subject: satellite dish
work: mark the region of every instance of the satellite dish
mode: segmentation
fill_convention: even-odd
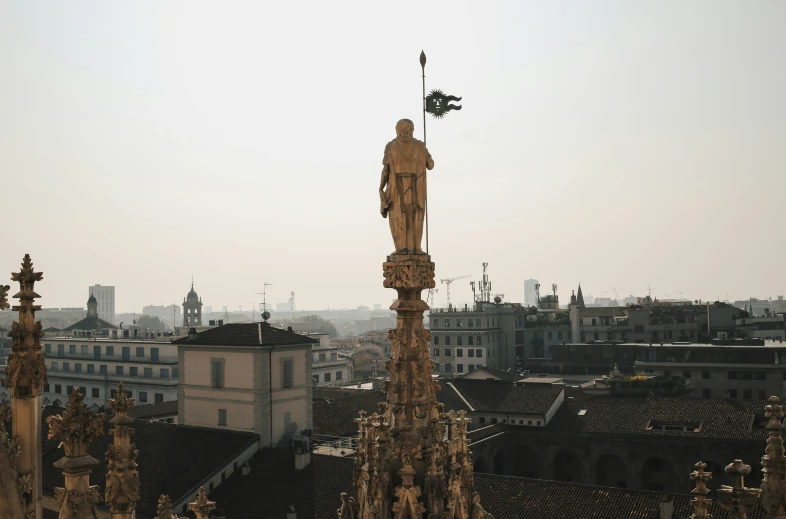
[[[500,296],[496,296],[494,299],[494,302],[498,304],[502,302],[502,298]]]

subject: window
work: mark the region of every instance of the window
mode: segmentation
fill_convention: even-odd
[[[100,365],[100,374],[107,374],[108,370],[107,365]]]
[[[552,331],[548,331],[547,334],[547,339],[552,339]]]
[[[335,352],[331,352],[330,355],[330,360],[333,361],[337,360],[337,353]]]
[[[752,390],[750,389],[744,389],[743,392],[743,399],[747,400],[751,400],[752,398]]]
[[[93,348],[93,358],[96,359],[100,359],[101,357],[101,346],[97,345],[96,344]]]
[[[450,319],[445,319],[445,328],[449,328],[450,326]]]
[[[683,377],[687,379],[691,379],[691,372],[689,371],[683,371]]]
[[[224,388],[224,359],[211,359],[211,386],[214,388]],[[151,377],[152,375],[152,368],[145,368],[151,370]]]
[[[474,357],[475,350],[473,349],[468,349],[468,357]]]
[[[112,346],[107,346],[106,349],[106,355],[109,356],[113,356],[114,354],[114,347]]]
[[[481,345],[481,338],[482,337],[478,336],[476,338],[475,344],[479,346]]]
[[[468,339],[468,345],[473,345],[474,341],[474,340],[473,336],[469,336]]]
[[[592,326],[595,326],[596,324],[596,318],[592,318],[591,323]]]
[[[343,380],[343,372],[339,371],[340,372],[336,372],[335,380],[338,381]]]
[[[117,369],[115,369],[116,375],[124,375],[124,366],[119,365],[114,367]]]
[[[459,373],[463,373],[464,371],[464,365],[462,364],[457,364],[457,372]]]
[[[469,364],[468,369],[469,372],[471,372],[475,370],[475,365],[473,364]]]
[[[433,344],[435,345],[439,345],[439,336],[434,336],[433,339]]]
[[[439,326],[438,323],[438,319],[432,319],[433,322],[432,326],[436,328]]]
[[[100,398],[100,392],[99,388],[92,388],[92,398]]]
[[[163,394],[161,393],[154,393],[154,401],[155,403],[159,403],[163,402]]]
[[[136,357],[144,358],[144,347],[136,347]]]
[[[450,336],[445,336],[445,339],[444,344],[447,346],[451,345],[451,343]]]
[[[140,403],[147,403],[148,401],[148,396],[146,391],[139,391],[138,394],[139,399]]]
[[[324,381],[326,382],[330,382],[331,380],[331,373],[325,373],[324,376]],[[283,386],[286,387],[292,387],[290,386]]]
[[[485,417],[482,416],[478,418],[478,422],[480,426],[485,425]]]
[[[766,400],[766,394],[765,390],[761,389],[757,390],[757,399],[760,400]]]
[[[88,345],[81,345],[81,349],[80,347],[81,353],[83,355],[88,355]]]
[[[739,378],[738,373],[739,372],[733,371],[729,371],[728,374],[728,379],[733,380],[735,380]]]
[[[93,364],[87,364],[87,373],[89,374],[93,374],[95,371],[95,365]]]
[[[482,319],[478,318],[476,319],[475,320],[475,326],[477,327],[481,327],[481,320]]]
[[[63,357],[64,355],[64,345],[62,344],[58,344],[58,357]]]
[[[705,398],[711,398],[711,389],[709,388],[703,388],[702,393],[702,397]]]
[[[462,336],[458,336],[456,339],[456,345],[462,345],[463,343]]]
[[[69,354],[74,355],[76,354],[76,345],[72,344],[70,345],[69,346]]]
[[[599,332],[595,331],[597,332],[593,332],[593,336],[595,340],[599,340]]]
[[[58,369],[58,362],[54,361],[51,364],[51,370],[53,371],[57,371]]]
[[[51,353],[51,344],[45,344],[45,354],[47,354],[47,355]]]
[[[456,349],[456,356],[459,357],[463,357],[463,349]]]
[[[319,362],[325,362],[326,360],[326,354],[324,353],[320,353],[319,356]]]
[[[63,362],[62,367],[63,365],[63,371],[65,372],[69,372],[70,370],[70,363],[66,362]]]
[[[294,361],[292,358],[282,359],[282,386],[285,388],[289,388],[293,387],[294,383]],[[325,373],[326,381],[329,381],[328,374]]]
[[[155,347],[151,347],[150,354],[151,357],[151,361],[156,362],[160,361],[159,360],[159,348]]]
[[[482,349],[476,349],[475,352],[476,357],[481,358],[483,357],[482,353]]]
[[[312,382],[314,385],[318,385],[319,383],[319,376],[318,374],[314,374],[313,376],[312,374]]]
[[[227,425],[227,410],[225,409],[218,409],[218,425]]]
[[[168,368],[161,368],[160,371],[160,378],[170,378],[170,372]]]
[[[468,319],[467,321],[468,327],[473,327],[474,325],[474,320],[472,319]]]
[[[560,340],[563,338],[563,333],[560,331],[558,331],[557,335],[557,339]]]
[[[689,432],[699,432],[702,423],[692,422],[685,422],[652,420],[646,429],[649,430],[672,431]],[[663,462],[660,458],[656,458],[651,461],[657,460],[658,465]],[[652,469],[657,470],[662,470],[653,464]]]
[[[443,356],[451,356],[451,349],[447,348],[444,348],[443,351]]]
[[[462,327],[462,319],[456,319],[456,327]]]
[[[152,378],[152,368],[146,367],[144,369],[144,377],[147,378]]]
[[[87,388],[83,386],[80,386],[79,388],[80,394],[86,397],[87,395]]]
[[[81,373],[82,371],[82,364],[80,363],[75,363],[74,368],[75,366],[75,372],[77,373]]]
[[[707,370],[703,371],[702,372],[702,379],[710,379],[710,371],[705,371]]]
[[[57,394],[61,394],[62,392],[62,388],[61,384],[55,384],[54,388],[55,390],[54,392]]]
[[[441,371],[440,370],[440,364],[436,363],[435,363],[434,367],[434,371],[437,372]]]
[[[138,375],[138,367],[133,366],[129,368],[129,375],[133,377],[139,376]]]
[[[173,367],[172,369],[171,367],[172,377],[173,378],[178,378],[178,369],[177,367]]]
[[[439,350],[438,348],[434,348],[433,351],[433,356],[438,357],[439,355]]]
[[[766,380],[766,372],[753,372],[753,380],[757,380],[762,381]]]
[[[527,426],[528,425],[532,425],[532,420],[528,420]]]
[[[450,363],[446,363],[448,364],[445,364],[445,372],[447,373],[451,373],[452,371],[452,366]]]
[[[50,384],[45,382],[43,391],[47,393],[51,392],[50,391]]]
[[[729,398],[733,399],[737,399],[737,390],[735,389],[730,389],[729,392]]]

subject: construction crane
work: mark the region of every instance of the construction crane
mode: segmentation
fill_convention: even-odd
[[[432,299],[432,294],[434,294],[438,293],[439,289],[435,289],[429,289],[427,297],[427,305],[430,301],[434,301]]]
[[[446,284],[446,294],[448,306],[449,310],[451,308],[450,295],[450,286],[453,281],[466,278],[471,277],[471,275],[464,275],[450,278],[445,278],[440,280],[441,284]]]

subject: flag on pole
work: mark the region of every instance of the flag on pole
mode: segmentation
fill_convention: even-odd
[[[462,106],[458,105],[450,104],[450,102],[455,102],[459,101],[463,98],[445,94],[440,90],[432,90],[426,98],[426,111],[436,118],[442,118],[448,112],[452,110],[461,110]]]

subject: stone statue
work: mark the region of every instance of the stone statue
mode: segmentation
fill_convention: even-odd
[[[381,212],[382,216],[389,219],[389,224],[397,253],[422,254],[421,244],[427,196],[426,189],[426,169],[432,170],[435,164],[424,143],[413,138],[414,124],[411,120],[403,119],[396,124],[397,137],[385,146],[380,186]]]

